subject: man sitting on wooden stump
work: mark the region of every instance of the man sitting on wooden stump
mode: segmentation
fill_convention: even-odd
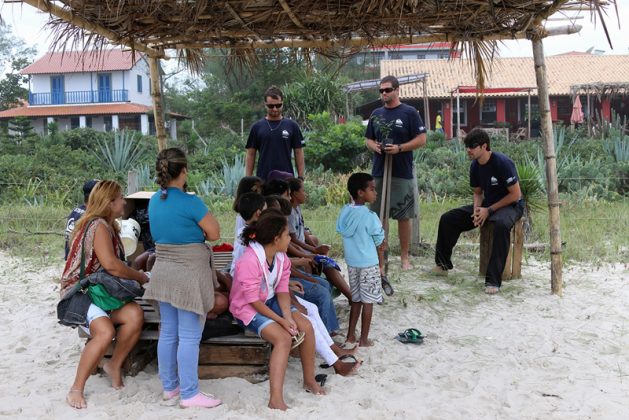
[[[453,249],[461,233],[484,225],[487,220],[493,223],[493,242],[485,279],[485,294],[495,294],[500,290],[503,270],[505,266],[510,244],[510,232],[514,224],[523,214],[523,204],[517,171],[513,161],[502,153],[491,151],[489,135],[483,129],[474,129],[466,136],[464,141],[468,157],[472,160],[470,168],[470,185],[474,189],[473,204],[450,210],[440,217],[435,257],[436,266],[432,270],[432,274],[447,275],[448,270],[454,268],[451,259]]]

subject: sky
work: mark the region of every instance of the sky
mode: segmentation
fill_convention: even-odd
[[[555,36],[544,39],[544,50],[546,55],[553,55],[573,51],[585,51],[592,47],[596,50],[600,50],[607,54],[629,54],[629,0],[617,0],[619,19],[617,19],[614,10],[608,10],[609,15],[605,19],[613,45],[613,51],[609,46],[600,22],[592,22],[589,13],[585,12],[580,15],[581,19],[574,20],[573,23],[584,27],[579,34]],[[17,3],[4,4],[0,1],[0,13],[4,22],[12,27],[14,34],[25,41],[27,45],[37,47],[39,57],[47,51],[52,40],[49,36],[49,32],[44,26],[48,19],[47,15],[28,5]],[[531,41],[523,40],[518,41],[506,41],[500,48],[500,57],[532,56]],[[547,27],[553,27],[571,25],[571,21],[561,21],[554,20],[547,22]],[[564,16],[556,15],[552,19],[564,18]],[[619,29],[619,21],[623,27]]]

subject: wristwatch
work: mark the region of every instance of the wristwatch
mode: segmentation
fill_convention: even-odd
[[[302,181],[304,181],[304,176],[301,176],[301,175],[296,178]]]
[[[486,208],[488,209],[488,215],[490,216],[494,214],[494,210],[490,207]]]

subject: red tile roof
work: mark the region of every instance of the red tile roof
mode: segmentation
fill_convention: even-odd
[[[67,116],[96,115],[133,114],[141,114],[151,112],[152,108],[147,106],[133,103],[127,103],[125,104],[111,104],[89,105],[42,106],[19,107],[0,112],[0,119],[13,118],[22,116],[29,117],[44,117]]]
[[[124,51],[117,49],[111,49],[100,52],[90,51],[85,52],[81,51],[49,52],[37,60],[32,64],[21,70],[20,74],[48,74],[69,73],[128,70],[132,68],[134,63],[133,56],[130,51]],[[135,61],[140,60],[144,56],[137,52],[135,55]]]

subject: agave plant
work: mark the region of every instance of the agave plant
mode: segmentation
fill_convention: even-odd
[[[537,166],[526,163],[520,163],[516,165],[518,174],[520,187],[522,196],[525,201],[525,205],[523,217],[524,221],[524,228],[525,238],[529,237],[532,231],[533,222],[532,215],[533,212],[543,209],[544,190],[541,184],[539,171]]]
[[[245,173],[245,163],[242,155],[236,155],[234,160],[234,164],[230,165],[226,160],[223,160],[222,166],[223,172],[223,192],[226,196],[231,197],[235,196],[236,191],[239,183],[241,179]]]
[[[138,165],[144,159],[146,152],[142,147],[135,137],[135,132],[123,130],[114,132],[113,141],[107,140],[97,140],[98,151],[94,152],[97,158],[116,173],[125,173],[132,168]]]

